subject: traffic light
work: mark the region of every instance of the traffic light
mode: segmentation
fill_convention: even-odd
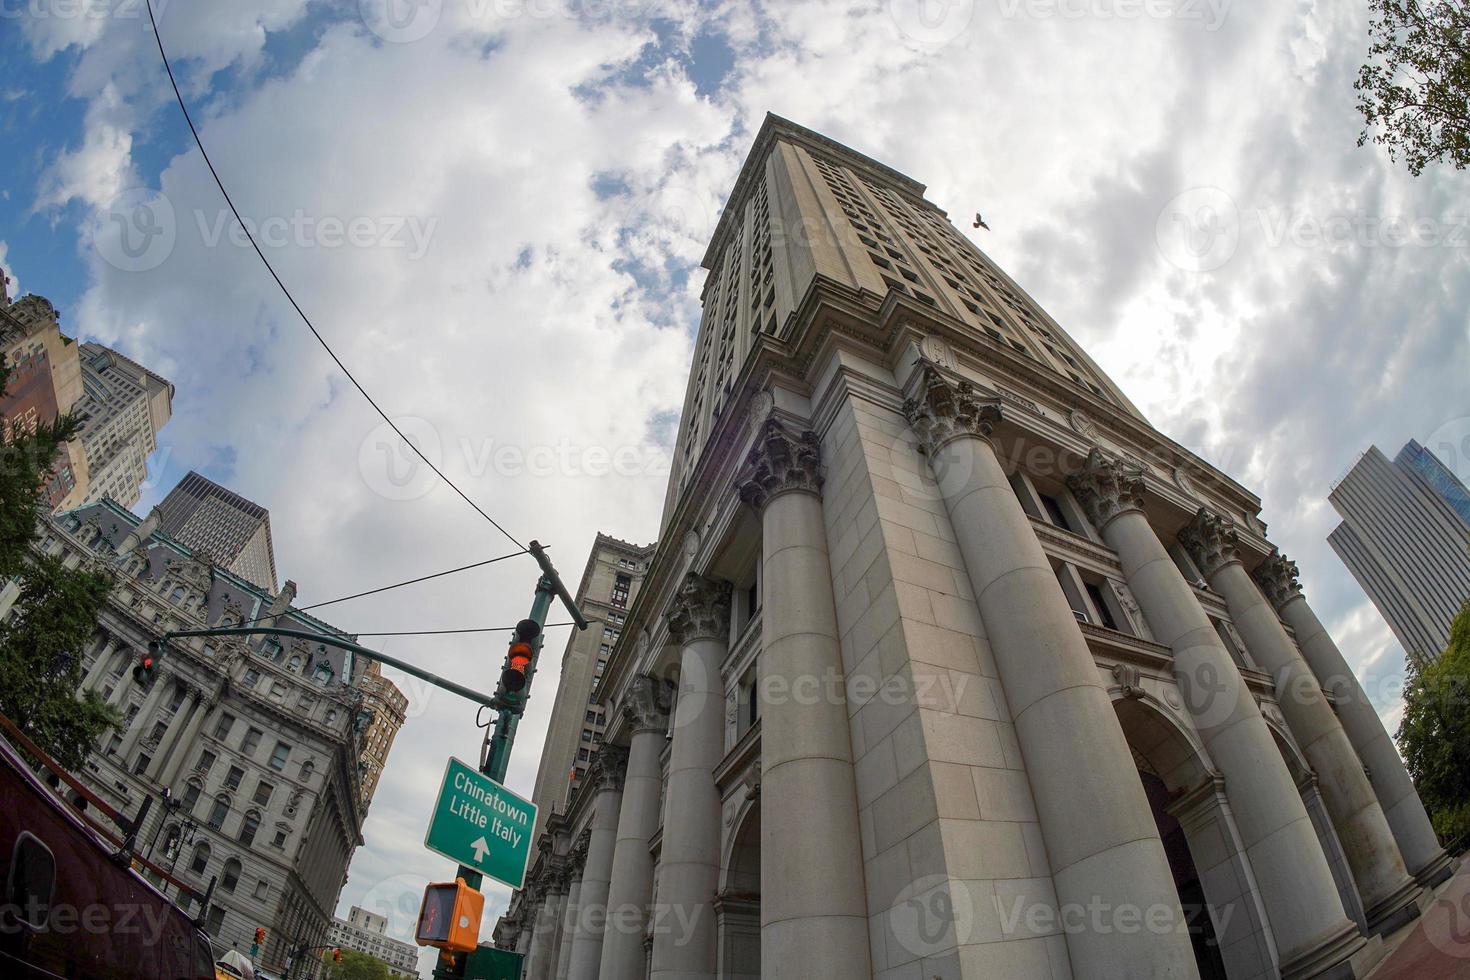
[[[540,636],[541,626],[533,620],[527,619],[519,622],[515,628],[515,637],[510,646],[507,657],[507,664],[502,675],[501,682],[506,691],[516,693],[522,691],[527,685],[529,671],[535,655],[534,641]]]
[[[334,963],[342,963],[342,950],[339,948],[333,948],[332,958]]]
[[[265,942],[267,933],[265,929],[261,927],[257,927],[255,931],[255,945],[263,945]]]
[[[133,670],[134,681],[146,686],[151,684],[157,672],[157,664],[162,655],[162,644],[157,641],[151,641],[146,652],[140,654],[139,659]]]

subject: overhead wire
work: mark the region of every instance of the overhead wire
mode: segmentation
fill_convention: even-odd
[[[498,531],[524,552],[525,546],[445,475],[441,469],[411,441],[367,391],[328,343],[299,304],[263,252],[227,190],[204,146],[181,92],[161,39],[151,1],[146,0],[151,28],[164,66],[179,106],[194,140],[218,188],[253,249],[290,304],[331,359],[383,420],[413,452],[421,460],[463,500]]]

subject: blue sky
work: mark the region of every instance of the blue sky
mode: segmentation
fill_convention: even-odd
[[[981,243],[1110,373],[1157,427],[1260,492],[1273,539],[1301,564],[1307,592],[1394,724],[1403,652],[1324,542],[1335,521],[1325,492],[1361,449],[1470,433],[1464,366],[1470,362],[1470,252],[1452,234],[1464,209],[1464,175],[1434,171],[1416,181],[1358,138],[1351,83],[1366,46],[1366,0],[1137,5],[1162,14],[1126,17],[1108,0],[1057,6],[1023,0],[782,0],[780,4],[446,0],[198,1],[165,4],[161,27],[208,147],[247,220],[272,233],[267,253],[322,331],[383,404],[484,507],[518,533],[552,543],[563,572],[574,579],[597,530],[642,542],[654,538],[699,309],[700,257],[755,129],[771,110],[912,174],[954,216],[982,210],[993,230]],[[252,254],[229,234],[220,199],[180,119],[145,25],[129,1],[98,21],[32,16],[0,22],[0,265],[61,307],[66,328],[118,347],[177,383],[174,417],[162,435],[146,506],[191,467],[271,508],[279,567],[309,603],[501,554],[505,543],[446,489],[396,456],[377,419],[307,335]],[[418,846],[445,745],[469,756],[478,742],[471,709],[409,684],[413,706],[370,816],[342,901],[396,909],[445,867]],[[334,610],[331,622],[354,631],[474,626],[520,619],[533,572],[512,562]],[[487,643],[464,637],[393,641],[384,650],[469,679],[486,672]],[[497,450],[581,453],[587,448],[626,449],[640,461],[634,473],[612,477],[561,464],[545,473],[497,463]],[[135,260],[119,250],[117,218],[131,216],[139,193],[169,214],[168,245]],[[1193,252],[1177,221],[1208,209],[1226,224],[1216,247]],[[1422,219],[1445,233],[1436,242],[1397,243],[1382,227]],[[521,738],[537,743],[552,692],[538,689]],[[512,762],[510,785],[528,792],[537,760],[526,750]],[[362,237],[345,245],[329,230],[356,222]],[[490,918],[503,909],[504,890],[490,892]]]

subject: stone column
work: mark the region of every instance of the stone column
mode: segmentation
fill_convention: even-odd
[[[575,921],[569,980],[598,980],[609,891],[628,752],[625,748],[603,743],[595,754],[587,776],[598,785],[581,883],[580,901]]]
[[[871,976],[864,874],[847,706],[842,698],[823,694],[845,690],[821,495],[822,476],[817,436],[811,431],[796,432],[772,417],[764,422],[738,487],[741,497],[761,518],[764,604],[759,674],[762,680],[762,737],[761,973],[766,980],[823,976],[855,980]],[[766,695],[777,684],[783,684],[784,696]]]
[[[524,894],[521,909],[522,927],[518,935],[515,951],[523,957],[523,967],[531,955],[534,942],[536,925],[542,904],[542,897],[533,889],[528,889],[528,893]]]
[[[185,698],[174,715],[157,748],[146,772],[146,777],[166,785],[162,775],[166,770],[178,768],[176,762],[172,757],[176,750],[181,753],[189,750],[189,739],[180,742],[180,734],[191,728],[197,731],[198,723],[196,716],[202,718],[202,690],[180,679],[178,683],[186,689]]]
[[[1124,575],[1156,638],[1173,650],[1173,670],[1198,733],[1220,772],[1276,939],[1283,977],[1314,976],[1347,964],[1366,944],[1355,924],[1347,918],[1326,859],[1296,787],[1254,699],[1191,589],[1143,514],[1143,475],[1094,450],[1082,472],[1068,481],[1106,542],[1119,554]]]
[[[79,695],[94,688],[106,674],[106,670],[119,646],[119,641],[113,637],[107,636],[103,641],[93,665],[89,668],[82,681],[78,691]]]
[[[713,909],[720,875],[721,803],[713,775],[723,755],[723,685],[719,668],[727,652],[732,591],[728,582],[717,582],[691,572],[681,585],[668,616],[670,634],[682,648],[679,694],[676,702],[665,811],[671,817],[665,821],[660,860],[656,921],[663,927],[654,934],[651,977],[655,980],[714,980],[717,963],[717,928]]]
[[[1297,565],[1278,552],[1269,557],[1256,571],[1255,578],[1285,623],[1294,630],[1298,647],[1322,686],[1333,694],[1340,722],[1368,773],[1371,786],[1380,803],[1406,865],[1421,885],[1431,887],[1448,878],[1454,870],[1450,858],[1440,845],[1410,777],[1379,716],[1339,649],[1304,597],[1299,584]]]
[[[579,872],[581,860],[585,860],[585,850],[579,855],[574,852],[572,859],[572,870],[574,874],[560,925],[558,943],[558,953],[555,974],[556,980],[568,980],[574,942],[575,924],[579,913],[582,882]]]
[[[1091,653],[1033,529],[1003,471],[988,437],[1000,416],[999,402],[978,400],[968,382],[952,380],[925,365],[917,395],[905,402],[905,412],[928,456],[962,554],[1011,710],[1053,873],[1057,899],[1064,907],[1170,909],[1176,926],[1184,920],[1168,861],[1130,750]],[[1182,931],[1069,930],[1066,942],[1075,978],[1197,978],[1191,943]]]
[[[108,699],[108,703],[117,707],[124,703],[134,682],[132,670],[125,667],[118,684]],[[124,652],[127,656],[131,654]]]
[[[555,972],[556,944],[563,908],[567,897],[568,885],[564,868],[551,869],[547,876],[545,897],[536,919],[530,954],[526,963],[525,980],[552,980]]]
[[[1420,889],[1408,873],[1388,823],[1352,745],[1304,659],[1288,637],[1282,623],[1240,563],[1238,534],[1230,522],[1201,509],[1179,537],[1213,590],[1225,598],[1233,622],[1256,663],[1273,676],[1279,705],[1296,739],[1318,779],[1318,788],[1351,870],[1370,932],[1388,932],[1418,915],[1417,896]]]
[[[160,674],[154,677],[153,685],[132,724],[129,728],[118,751],[118,756],[125,766],[128,758],[142,736],[144,729],[149,726],[151,717],[155,712],[165,690],[174,683],[175,678],[169,674]]]
[[[668,725],[668,702],[657,679],[644,675],[635,679],[623,704],[624,719],[632,735],[618,821],[600,963],[599,978],[644,978],[647,970],[647,959],[643,942],[647,912],[653,897],[653,863],[648,846],[658,824],[661,783],[661,757]]]
[[[204,697],[203,691],[195,689],[194,695],[196,706],[179,740],[169,754],[168,765],[160,772],[159,781],[163,786],[171,786],[196,743],[201,729],[212,710],[214,702],[210,699]]]

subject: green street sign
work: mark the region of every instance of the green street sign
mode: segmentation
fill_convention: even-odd
[[[468,954],[464,970],[464,980],[520,980],[522,969],[522,955],[483,945]]]
[[[425,840],[427,849],[516,889],[522,886],[531,851],[531,838],[538,808],[461,760],[451,757],[448,761],[441,789],[430,820]]]

